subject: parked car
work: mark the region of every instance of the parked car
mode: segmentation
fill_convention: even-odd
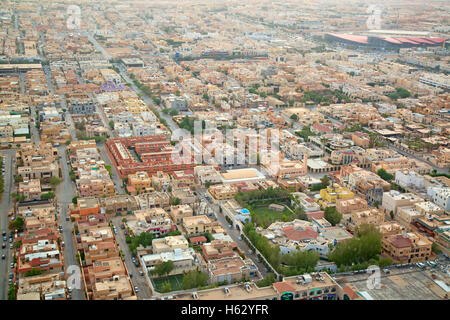
[[[139,288],[137,286],[133,287],[135,288],[135,292],[138,293],[139,292]]]
[[[139,272],[140,276],[144,276],[144,273],[141,269]]]
[[[2,248],[6,248],[6,243],[3,243],[2,246]]]
[[[4,260],[6,257],[4,253],[2,256],[2,260]]]
[[[10,247],[10,249],[13,249],[14,246],[11,242]]]

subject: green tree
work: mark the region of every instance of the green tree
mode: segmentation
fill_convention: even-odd
[[[193,288],[197,288],[208,285],[207,284],[207,282],[209,278],[207,274],[204,272],[195,271],[191,271],[185,274],[184,274],[182,282],[182,288],[185,290]]]
[[[389,173],[384,169],[382,168],[377,171],[377,174],[384,180],[388,182],[390,182],[394,177],[393,175]]]
[[[59,177],[53,176],[50,179],[50,183],[53,189],[55,189],[57,185],[61,183],[61,179],[57,178]]]
[[[170,261],[160,263],[160,264],[155,265],[154,273],[160,276],[166,275],[170,273],[174,268],[174,264],[172,260],[168,260]]]
[[[78,201],[79,196],[76,196],[72,198],[72,203],[76,205],[77,203],[77,199]]]
[[[439,246],[435,243],[433,241],[432,246],[432,252],[437,255],[442,253],[442,251]]]
[[[171,285],[169,281],[167,281],[163,283],[161,287],[161,291],[162,293],[166,293],[172,291]]]
[[[52,192],[46,192],[48,193],[41,194],[41,199],[46,200],[55,198],[55,194]]]
[[[276,281],[274,273],[269,273],[265,278],[257,282],[256,283],[256,284],[259,288],[271,286],[270,285]]]
[[[109,165],[104,165],[105,168],[108,172],[111,177],[112,175],[112,167]]]
[[[25,222],[23,218],[21,217],[17,217],[14,221],[13,223],[14,229],[19,230],[17,231],[22,232],[24,230],[24,226]]]
[[[38,269],[32,268],[32,270],[27,271],[25,274],[26,277],[38,275],[42,274],[42,270]]]
[[[326,220],[332,224],[334,226],[338,224],[342,218],[342,216],[337,210],[335,207],[327,207],[324,212],[324,216]]]
[[[15,284],[13,284],[9,286],[8,293],[8,300],[16,300],[16,293],[17,289]]]
[[[393,262],[392,259],[385,257],[381,257],[383,258],[380,258],[378,262],[378,266],[381,268],[384,268],[388,266],[392,265]]]
[[[281,259],[284,268],[286,268],[284,274],[295,274],[314,271],[318,261],[319,261],[320,255],[317,251],[304,251],[298,250],[287,254],[284,254]]]
[[[290,119],[293,119],[291,120],[297,121],[298,119],[298,118],[297,114],[293,113],[290,117]]]
[[[327,187],[330,183],[330,177],[329,179],[328,175],[324,175],[320,180],[322,185],[325,187]]]

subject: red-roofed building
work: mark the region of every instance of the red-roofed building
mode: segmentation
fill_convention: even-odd
[[[308,218],[309,219],[320,219],[324,218],[324,211],[316,211],[312,212],[307,212],[306,215]]]
[[[382,244],[382,254],[391,258],[396,263],[406,263],[417,262],[427,260],[431,257],[432,253],[431,247],[433,243],[421,235],[416,233],[410,233],[402,234],[395,234],[384,238]]]
[[[289,240],[298,241],[315,239],[320,235],[310,227],[301,228],[301,227],[294,228],[294,226],[290,226],[283,228],[282,231]]]
[[[332,133],[334,125],[331,123],[322,123],[316,122],[316,124],[315,122],[311,128],[311,131],[315,133],[319,133],[323,134]]]
[[[365,300],[364,298],[357,293],[354,287],[350,284],[346,284],[343,288],[344,298],[344,300]]]
[[[202,244],[207,242],[207,240],[205,236],[195,236],[197,237],[193,237],[189,238],[190,243],[193,244],[197,245]]]
[[[279,282],[273,283],[273,286],[275,289],[279,294],[283,294],[285,292],[292,292],[296,290],[292,285],[287,282],[283,281],[281,282]]]

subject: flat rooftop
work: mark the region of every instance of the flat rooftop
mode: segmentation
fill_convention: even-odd
[[[225,173],[221,173],[221,179],[223,183],[238,182],[247,180],[264,179],[265,179],[265,177],[262,173],[257,170],[253,168],[247,168],[245,169],[241,169],[229,170]]]
[[[370,295],[375,300],[438,300],[443,299],[444,290],[437,285],[434,281],[429,270],[420,270],[417,266],[399,269],[395,268],[390,268],[390,274],[381,273],[381,289],[368,289],[366,282],[369,274],[357,274],[336,278],[336,280],[342,287],[346,283],[350,283],[355,287],[357,292],[363,292]],[[445,281],[445,275],[440,272],[434,271],[437,275],[437,280],[440,278]]]
[[[229,290],[229,294],[225,293],[224,288],[219,288],[199,291],[197,292],[198,300],[257,300],[264,299],[267,297],[271,297],[276,295],[276,291],[271,286],[263,288],[258,288],[253,284],[251,284],[251,290],[247,291],[244,286],[240,285],[236,286],[228,286]],[[184,300],[197,300],[192,297],[192,294],[186,294],[184,295],[177,295],[177,299]]]

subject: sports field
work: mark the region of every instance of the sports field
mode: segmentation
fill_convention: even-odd
[[[158,278],[152,278],[152,281],[154,285],[156,291],[161,292],[162,292],[162,287],[165,282],[169,282],[171,286],[171,291],[183,290],[182,289],[182,285],[183,275],[175,275],[171,276]]]

